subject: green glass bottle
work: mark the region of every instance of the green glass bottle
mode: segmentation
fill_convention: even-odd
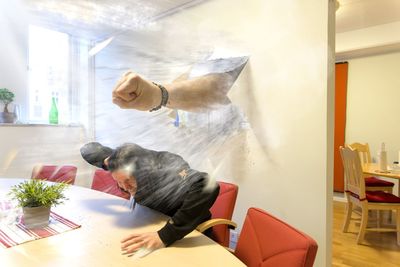
[[[53,95],[52,97],[52,102],[49,114],[49,123],[52,124],[58,124],[58,111],[57,106],[56,99]]]

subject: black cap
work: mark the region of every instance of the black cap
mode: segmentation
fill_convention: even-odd
[[[90,164],[95,166],[99,168],[102,168],[106,170],[108,169],[106,165],[104,164],[104,160],[110,156],[114,151],[114,150],[109,147],[101,145],[100,143],[96,142],[90,142],[92,143],[88,143],[81,147],[80,151],[83,158],[86,161]]]

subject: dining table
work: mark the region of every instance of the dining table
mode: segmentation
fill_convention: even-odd
[[[382,170],[379,168],[379,164],[375,163],[365,163],[367,164],[363,164],[362,169],[363,167],[363,174],[366,176],[379,176],[394,179],[400,182],[400,166],[394,168],[390,166],[387,167],[387,170]],[[397,196],[400,196],[400,187],[398,184],[398,189]]]
[[[148,254],[144,253],[140,254],[127,255],[121,252],[121,240],[132,233],[154,232],[162,228],[169,218],[165,215],[138,204],[133,209],[129,200],[85,187],[71,185],[66,189],[65,194],[68,199],[62,204],[52,207],[52,211],[71,222],[81,226],[75,229],[6,248],[0,248],[0,266],[9,267],[19,267],[23,266],[36,267],[55,266],[59,267],[94,266],[98,267],[105,266],[171,266],[175,267],[206,266],[245,266],[242,262],[226,249],[203,234],[195,230],[180,240],[167,247],[155,250]],[[0,202],[10,199],[8,193],[11,187],[28,179],[0,178]]]

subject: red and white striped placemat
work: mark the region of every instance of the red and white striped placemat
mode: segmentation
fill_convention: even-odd
[[[8,224],[0,225],[0,248],[7,248],[21,244],[26,242],[48,237],[54,235],[55,235],[71,230],[76,229],[81,226],[53,212],[50,212],[50,218],[49,225],[45,227],[37,229],[28,229],[20,222],[12,224]]]

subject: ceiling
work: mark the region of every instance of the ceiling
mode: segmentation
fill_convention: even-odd
[[[400,21],[400,0],[339,0],[340,6],[336,13],[336,33],[345,32],[378,25]]]
[[[95,1],[91,0],[65,0],[61,1],[47,0],[23,0],[29,7],[40,21],[45,24],[54,24],[56,20],[58,28],[69,33],[72,29],[76,35],[78,30],[83,35],[88,36],[94,39],[101,39],[116,31],[122,31],[142,26],[148,22],[206,1],[207,0],[159,0],[155,1],[137,0],[99,0]],[[336,13],[336,33],[340,33],[397,21],[400,21],[400,0],[339,0],[340,6]]]
[[[205,0],[159,0],[155,1],[137,0],[73,0],[53,1],[55,0],[22,0],[35,24],[42,25],[78,36],[86,37],[95,41],[119,32],[139,29],[150,22],[163,17],[200,3]]]

